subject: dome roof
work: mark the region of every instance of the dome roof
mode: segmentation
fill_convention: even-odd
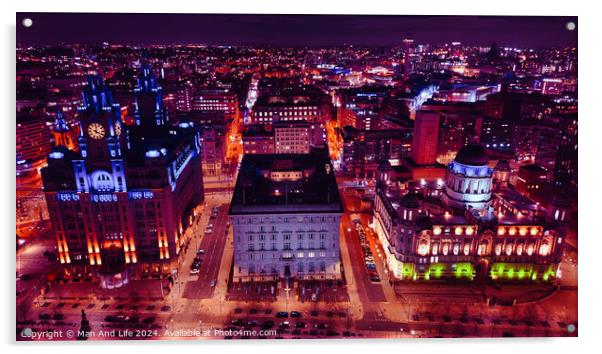
[[[457,154],[454,161],[463,164],[473,166],[481,166],[489,164],[489,159],[487,155],[483,146],[479,144],[468,144],[460,149]]]

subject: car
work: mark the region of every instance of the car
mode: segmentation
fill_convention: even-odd
[[[198,249],[196,253],[198,255],[206,254],[204,253],[207,252],[203,249]]]
[[[377,283],[381,281],[380,277],[376,276],[371,276],[370,279],[371,282],[373,282]]]
[[[246,325],[246,322],[244,320],[240,319],[236,319],[231,321],[232,325],[237,326],[242,326]]]
[[[50,314],[42,313],[43,314],[39,314],[38,319],[43,320],[48,320],[52,318]]]
[[[295,325],[296,328],[306,328],[307,325],[303,322],[297,322]]]
[[[151,316],[146,318],[143,321],[143,323],[149,324],[154,323],[155,319],[156,318]]]
[[[214,231],[211,229],[206,229],[204,233],[206,235],[208,235],[212,233]]]
[[[274,326],[274,322],[272,320],[268,320],[264,322],[261,326],[262,329],[269,329],[273,327]]]
[[[328,327],[328,325],[324,323],[319,323],[314,326],[317,329],[327,329]]]
[[[53,316],[53,320],[63,320],[65,316],[63,314],[59,313],[55,313]]]
[[[191,275],[195,275],[200,273],[200,269],[198,268],[191,268],[189,274]]]
[[[281,312],[277,312],[276,315],[277,318],[287,318],[289,317],[289,313],[284,311],[279,311]]]
[[[255,327],[259,325],[259,323],[257,321],[253,320],[252,321],[248,321],[247,324],[247,326],[251,327]]]
[[[258,313],[259,311],[259,310],[255,308],[251,308],[249,311],[249,313],[253,315]]]
[[[326,336],[338,336],[341,334],[337,332],[332,330],[328,330],[326,334],[328,335]]]
[[[235,314],[239,314],[243,312],[244,311],[240,308],[235,308],[234,311]]]
[[[280,324],[280,328],[290,328],[290,322],[288,321],[284,321]]]
[[[171,310],[171,307],[169,305],[165,305],[161,307],[160,311],[162,312],[166,312]]]
[[[319,311],[315,310],[312,310],[310,313],[311,316],[314,317],[318,316],[319,315]]]
[[[117,322],[128,322],[130,321],[130,317],[126,315],[117,315],[119,316],[115,316],[116,323]]]
[[[303,316],[302,315],[300,312],[296,311],[291,311],[290,314],[291,318],[292,317],[298,318]]]
[[[216,280],[215,279],[211,281],[210,285],[212,288],[216,286]]]
[[[104,318],[105,323],[106,322],[116,322],[116,316],[110,315],[109,315]]]

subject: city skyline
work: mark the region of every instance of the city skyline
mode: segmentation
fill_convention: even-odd
[[[51,34],[68,41],[68,26],[88,26],[77,35],[99,29],[109,18],[127,25],[99,33],[109,44],[16,45],[16,180],[17,300],[16,340],[215,339],[401,338],[446,337],[572,337],[578,334],[578,51],[575,45],[558,48],[518,48],[493,41],[478,47],[459,42],[423,43],[419,36],[395,36],[391,46],[318,45],[290,49],[272,44],[294,32],[274,30],[291,16],[204,16],[223,39],[237,36],[243,43],[270,29],[272,45],[113,45],[112,31],[121,31],[120,37],[157,38],[148,25],[172,27],[168,34],[184,40],[183,27],[169,22],[181,16],[114,14],[52,14],[46,20],[69,22],[69,17],[79,18]],[[525,28],[566,18],[540,18],[525,24],[525,18],[487,18],[484,25],[474,17],[380,17],[382,26],[363,16],[313,16],[314,30],[297,39],[318,44],[323,27],[354,26],[351,37],[378,40],[394,21],[440,22],[437,33],[456,22],[461,32],[474,26],[471,38],[500,37],[495,26]],[[45,20],[32,15],[34,27],[17,30],[44,40]],[[215,25],[228,20],[234,24],[228,29]],[[258,28],[243,35],[237,34],[249,26]],[[309,18],[293,17],[293,26]]]

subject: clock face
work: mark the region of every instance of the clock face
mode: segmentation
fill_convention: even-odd
[[[87,131],[89,136],[94,139],[99,140],[97,139],[102,139],[105,135],[105,131],[104,127],[100,124],[97,123],[93,123],[88,126],[88,130]]]
[[[121,135],[122,127],[121,129],[121,124],[119,122],[115,122],[115,133],[116,133],[118,137],[119,136]]]

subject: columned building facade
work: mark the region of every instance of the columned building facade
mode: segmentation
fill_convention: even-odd
[[[343,210],[332,166],[326,152],[320,150],[307,154],[245,155],[242,161],[229,213],[234,237],[234,281],[253,281],[287,279],[341,279],[339,249],[340,223]]]
[[[401,189],[396,184],[379,181],[375,197],[373,227],[384,248],[387,266],[393,279],[404,280],[465,279],[487,278],[497,280],[550,282],[557,278],[562,252],[563,241],[568,223],[568,203],[557,200],[545,206],[514,195],[506,187],[492,188],[492,172],[487,166],[488,161],[485,151],[473,145],[468,145],[460,150],[455,161],[450,164],[445,182],[445,191],[439,200],[429,196],[421,187]]]

